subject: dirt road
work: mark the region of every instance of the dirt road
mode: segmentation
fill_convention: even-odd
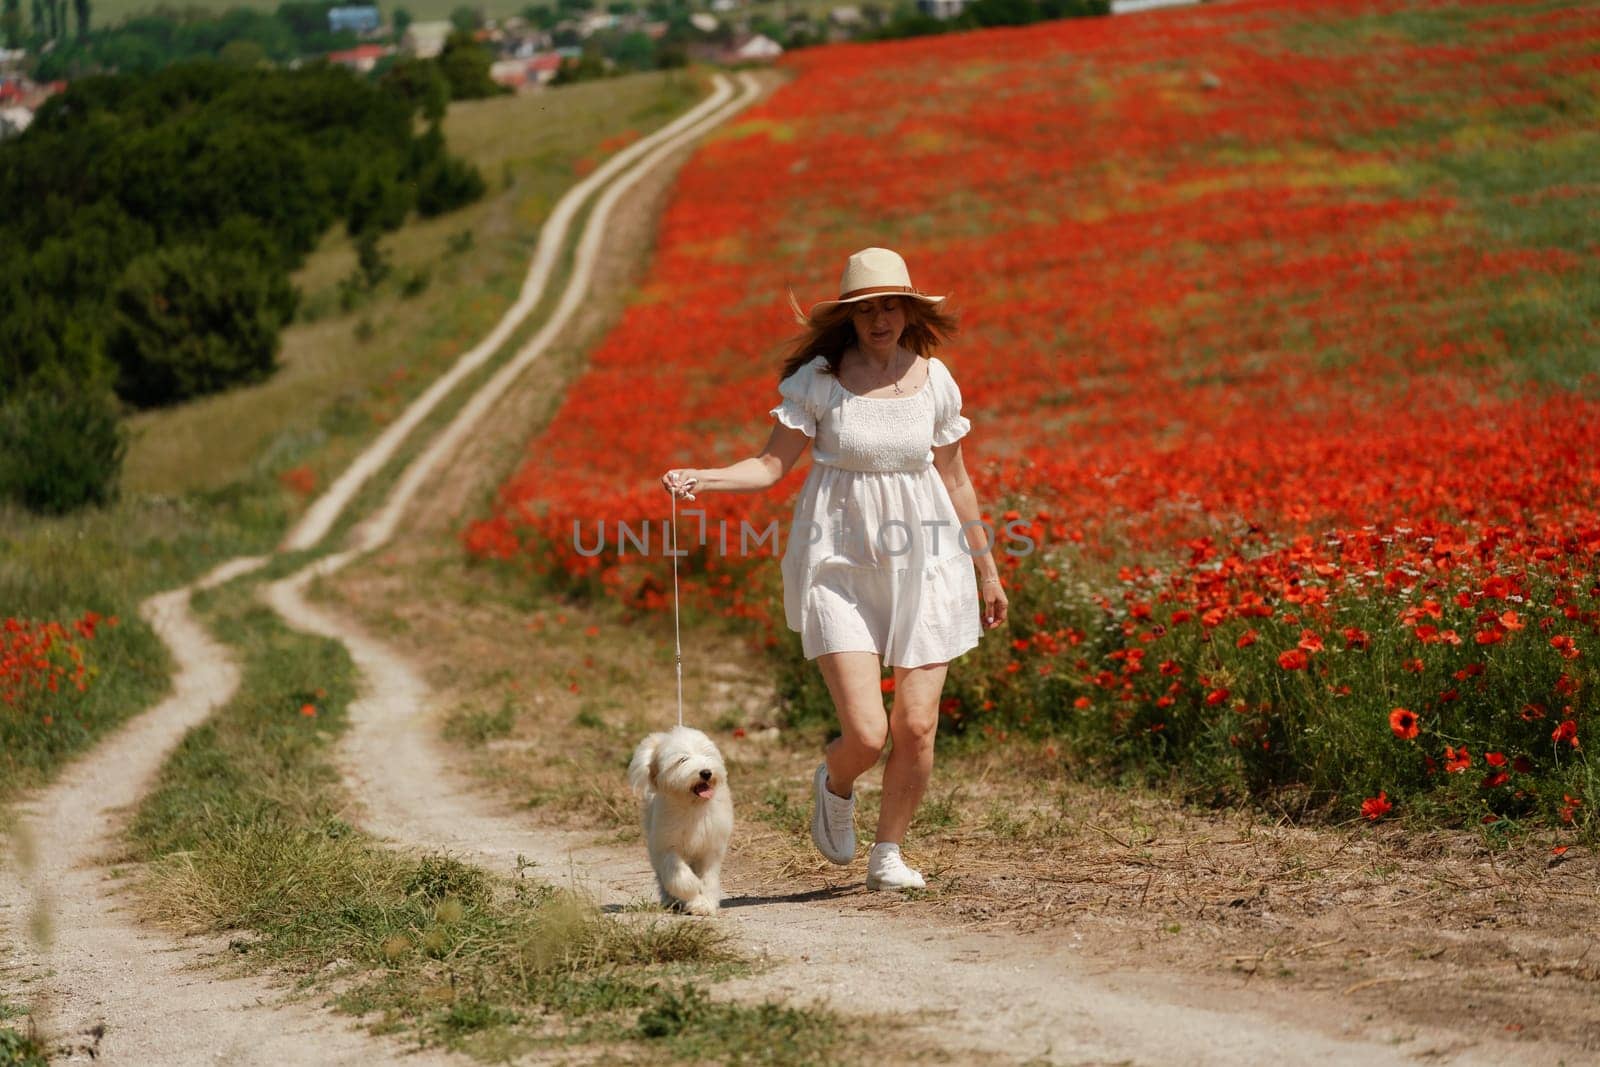
[[[229,651],[210,637],[189,611],[190,593],[245,576],[270,562],[268,557],[230,560],[193,584],[149,598],[140,610],[168,647],[177,666],[171,695],[73,763],[52,786],[19,803],[12,846],[0,873],[0,971],[28,993],[34,1020],[49,1047],[61,1058],[141,1065],[213,1063],[277,1065],[288,1063],[365,1064],[402,1057],[400,1045],[360,1035],[346,1022],[309,1006],[286,1004],[281,988],[259,977],[223,977],[211,966],[226,947],[179,941],[138,924],[128,913],[114,861],[123,820],[152,786],[164,761],[185,734],[233,696],[240,676]],[[739,89],[718,74],[712,95],[674,122],[623,150],[563,198],[546,222],[521,296],[493,332],[438,381],[328,489],[285,540],[285,550],[308,549],[323,538],[368,479],[384,465],[450,390],[492,355],[543,300],[572,222],[595,191],[611,183],[586,223],[563,308],[580,297],[605,224],[605,206],[662,160],[741,108],[756,92],[748,75]],[[406,1055],[407,1063],[456,1063],[457,1057]],[[403,481],[386,500],[403,502],[416,490]],[[477,391],[478,400],[510,379],[504,373]],[[531,359],[526,346],[508,365],[520,369]],[[425,475],[436,449],[411,466]]]

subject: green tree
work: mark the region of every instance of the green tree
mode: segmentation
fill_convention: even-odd
[[[980,27],[1019,26],[1039,21],[1041,17],[1039,6],[1034,0],[977,0],[962,13],[962,19]]]
[[[130,263],[112,295],[106,352],[117,369],[117,393],[138,407],[162,406],[266,378],[275,369],[280,329],[292,316],[297,297],[282,271],[267,269],[241,253],[186,243],[150,252]]]
[[[469,33],[457,30],[450,34],[437,60],[438,65],[449,85],[450,96],[453,100],[476,99],[502,94],[509,90],[494,82],[489,75],[492,57],[488,50],[474,41]]]
[[[602,56],[586,50],[578,59],[564,60],[551,83],[557,85],[566,84],[606,77],[606,71]]]
[[[247,69],[258,67],[267,61],[267,55],[261,45],[253,41],[240,39],[227,42],[221,49],[218,55],[219,60],[231,66]]]
[[[470,34],[483,26],[482,14],[476,9],[470,6],[463,5],[455,8],[451,13],[449,19],[457,31]]]
[[[431,60],[406,57],[395,61],[379,78],[380,85],[387,92],[407,101],[413,109],[420,109],[424,119],[430,122],[443,117],[450,97],[450,87],[438,64]]]
[[[363,170],[353,186],[346,212],[347,232],[354,236],[380,231],[399,229],[412,206],[413,194],[412,187],[396,179],[398,168],[391,160],[379,159],[371,166]]]
[[[4,0],[3,7],[0,7],[0,41],[8,48],[18,48],[23,42],[23,26],[20,0]]]
[[[80,40],[86,40],[89,35],[91,12],[91,0],[73,0],[77,22],[77,34]],[[63,15],[63,29],[65,29],[65,19]]]
[[[416,177],[416,204],[419,215],[434,216],[473,201],[483,194],[487,186],[476,167],[446,153],[440,124],[436,120],[414,145],[411,165]]]
[[[654,41],[645,33],[633,31],[620,36],[610,54],[619,65],[632,70],[649,70],[656,66],[657,49]]]
[[[405,35],[406,31],[415,19],[408,8],[396,7],[392,16],[392,23],[394,36],[397,41]]]

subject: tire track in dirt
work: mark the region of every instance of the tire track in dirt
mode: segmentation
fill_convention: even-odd
[[[1089,974],[1069,945],[1039,943],[1012,935],[966,933],[885,914],[867,915],[829,903],[831,891],[788,898],[733,896],[720,919],[743,944],[772,964],[762,974],[720,987],[724,994],[823,1002],[848,1012],[898,1015],[920,1036],[951,1050],[958,1059],[1222,1064],[1291,1062],[1362,1065],[1412,1063],[1422,1058],[1462,1064],[1506,1062],[1504,1055],[1449,1031],[1368,1022],[1353,1008],[1310,994],[1258,994],[1246,1005],[1235,990],[1219,990],[1180,976],[1127,972]],[[340,751],[347,784],[363,808],[367,828],[402,845],[446,852],[507,875],[529,860],[540,877],[588,892],[603,905],[614,908],[653,898],[652,874],[642,850],[594,845],[592,835],[535,827],[480,784],[451,768],[451,754],[438,736],[437,707],[422,674],[400,654],[331,607],[309,601],[306,586],[389,541],[415,492],[474,428],[489,402],[468,408],[402,482],[407,488],[355,530],[352,549],[263,590],[266,598],[292,625],[345,642],[366,683]]]
[[[259,557],[230,560],[189,586],[150,597],[140,612],[167,645],[182,650],[170,695],[67,768],[48,790],[19,804],[13,863],[0,870],[0,920],[14,938],[15,973],[29,984],[49,991],[38,1000],[35,1018],[54,1057],[142,1065],[213,1063],[273,1065],[303,1061],[311,1048],[328,1064],[371,1064],[377,1044],[324,1013],[278,1003],[283,991],[264,977],[222,977],[214,968],[198,968],[194,946],[137,924],[125,911],[121,884],[107,864],[119,848],[123,814],[150,790],[166,758],[183,737],[235,694],[240,672],[227,648],[212,638],[190,612],[190,595],[252,572],[268,561]],[[213,943],[211,955],[224,956],[226,946]],[[447,1062],[436,1058],[416,1058],[417,1063]]]
[[[126,814],[149,792],[166,758],[187,733],[233,697],[240,671],[228,649],[212,638],[190,612],[190,595],[251,574],[274,557],[250,557],[226,561],[192,584],[148,598],[139,609],[172,654],[177,667],[170,697],[133,719],[67,768],[52,786],[18,802],[8,862],[0,867],[0,928],[11,944],[3,945],[5,970],[35,990],[35,1022],[56,1057],[144,1065],[212,1063],[276,1065],[287,1063],[369,1064],[380,1058],[423,1064],[461,1063],[459,1057],[404,1052],[391,1040],[370,1038],[331,1013],[282,1002],[282,989],[263,977],[225,978],[194,955],[194,945],[140,925],[126,911],[111,863]],[[623,150],[563,197],[545,225],[521,296],[487,339],[466,354],[353,462],[286,537],[282,551],[309,548],[322,539],[363,484],[386,463],[450,389],[484,362],[541,302],[573,219],[592,193],[631,166],[632,181],[659,158],[661,145],[676,146],[707,128],[706,117],[723,117],[733,90],[726,77],[715,75],[713,94],[676,121]],[[597,244],[603,198],[584,235],[586,243]],[[511,380],[502,372],[490,384]]]
[[[284,538],[283,551],[309,550],[323,540],[360,488],[392,459],[412,433],[467,376],[481,367],[506,341],[542,301],[566,243],[571,224],[592,193],[664,143],[678,143],[686,130],[697,128],[707,115],[716,113],[733,94],[726,78],[716,75],[711,95],[673,122],[622,149],[565,194],[542,225],[535,253],[519,296],[492,331],[477,345],[462,355],[450,369],[420,394],[392,424],[342,472],[323,494],[310,505]]]
[[[464,809],[434,807],[432,798],[453,795],[458,787],[436,756],[427,712],[432,703],[426,683],[401,656],[348,622],[308,602],[304,590],[315,578],[330,575],[391,540],[406,509],[438,465],[459,449],[492,408],[564,330],[585,300],[611,215],[623,198],[651,171],[696,138],[745,108],[762,92],[758,81],[745,73],[737,96],[652,149],[636,168],[610,186],[596,203],[576,252],[572,274],[558,306],[536,335],[470,399],[447,428],[409,465],[384,503],[351,533],[352,548],[317,561],[290,576],[263,587],[262,596],[291,626],[345,643],[367,689],[350,708],[351,725],[341,745],[347,780],[366,810],[368,828],[395,841],[461,851],[503,872],[514,869],[517,856],[550,856],[579,839],[530,829],[507,835],[505,820]],[[595,870],[605,865],[601,854],[588,850],[573,869]]]

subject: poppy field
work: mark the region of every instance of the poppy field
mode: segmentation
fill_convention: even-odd
[[[670,466],[718,467],[754,453],[767,436],[792,288],[803,305],[832,295],[845,255],[870,244],[897,248],[924,290],[949,293],[963,330],[945,352],[975,428],[962,447],[990,520],[1022,523],[1031,541],[999,551],[1013,619],[952,668],[943,709],[951,726],[976,734],[1048,733],[1065,764],[1177,776],[1199,795],[1375,820],[1411,817],[1593,834],[1600,774],[1588,760],[1600,707],[1600,58],[1600,10],[1578,3],[1264,0],[791,53],[792,81],[705,145],[681,172],[645,283],[494,503],[462,531],[465,548],[557,589],[611,597],[641,611],[671,610],[672,573],[661,542],[670,504],[657,479]],[[694,618],[725,617],[791,664],[800,645],[784,624],[774,541],[741,549],[739,528],[786,530],[801,471],[767,494],[711,494],[680,506],[680,587]]]

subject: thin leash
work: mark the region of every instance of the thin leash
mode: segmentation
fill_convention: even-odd
[[[671,552],[673,564],[674,619],[675,639],[675,663],[677,679],[677,703],[678,725],[683,726],[683,696],[681,635],[679,627],[679,605],[676,506],[677,492],[669,491],[672,503],[672,543]]]

